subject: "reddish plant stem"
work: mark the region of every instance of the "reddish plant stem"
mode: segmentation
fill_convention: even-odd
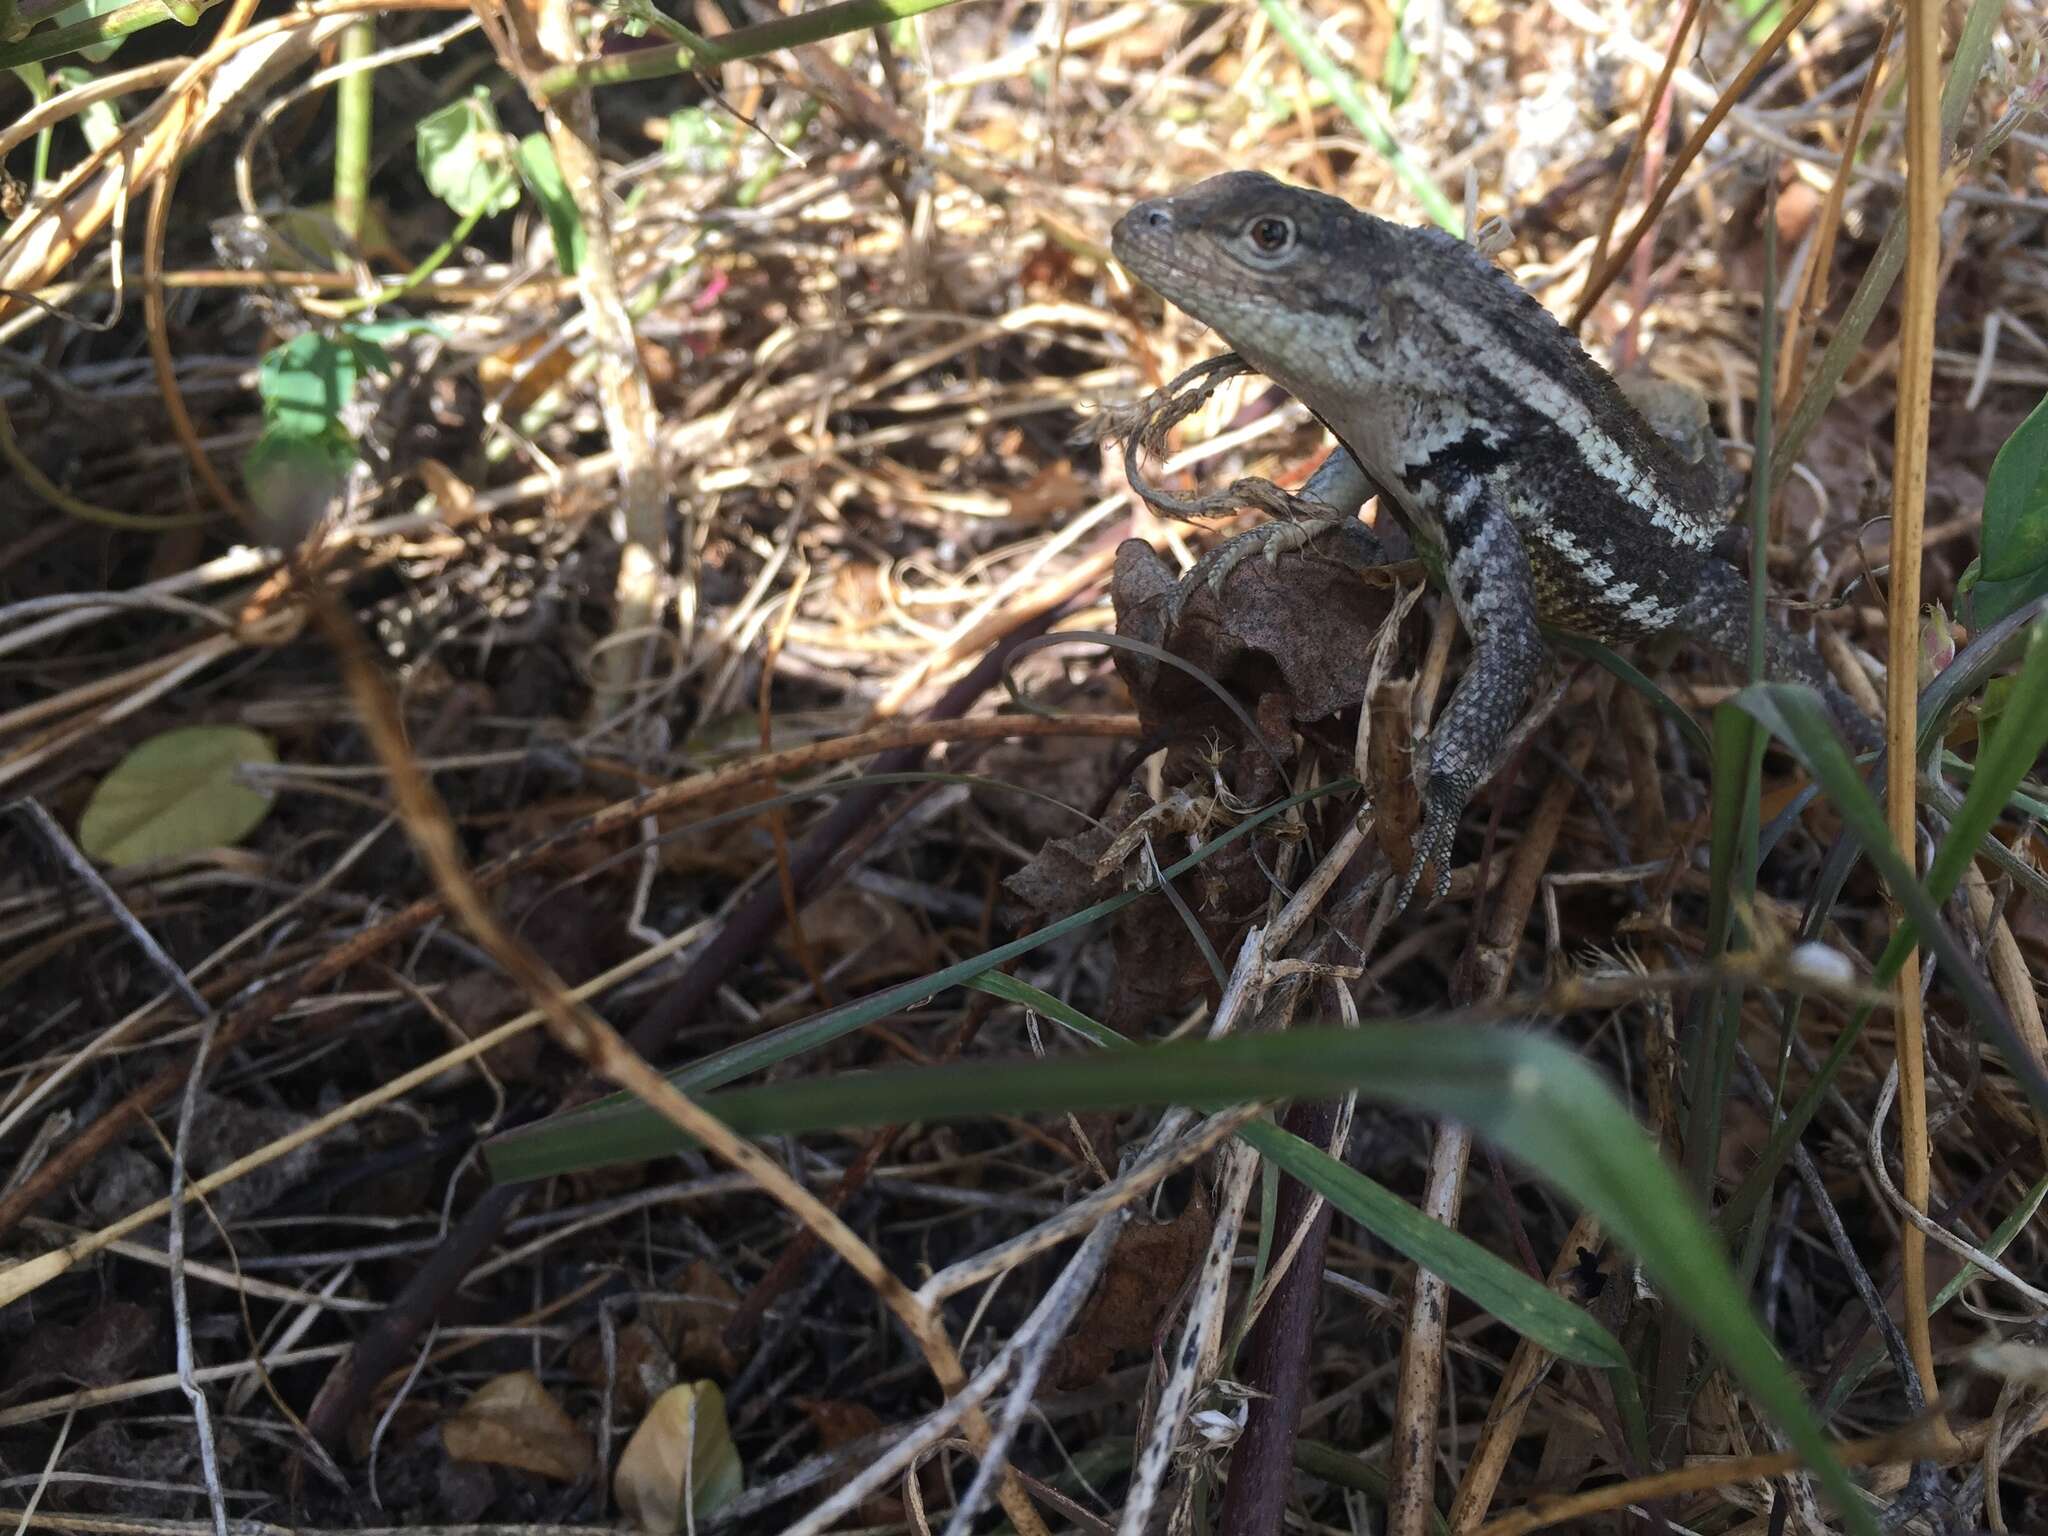
[[[1247,1340],[1249,1359],[1243,1382],[1257,1394],[1248,1403],[1246,1425],[1232,1452],[1218,1527],[1220,1536],[1265,1536],[1280,1530],[1294,1479],[1294,1447],[1310,1374],[1309,1359],[1333,1207],[1322,1202],[1290,1267],[1280,1280]],[[1285,1127],[1314,1146],[1326,1146],[1335,1128],[1337,1107],[1334,1102],[1292,1105],[1283,1118]],[[1272,1251],[1282,1251],[1299,1228],[1313,1193],[1290,1177],[1281,1183]]]

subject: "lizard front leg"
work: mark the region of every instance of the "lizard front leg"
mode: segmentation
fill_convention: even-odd
[[[1440,516],[1448,559],[1445,573],[1450,594],[1472,644],[1474,656],[1428,739],[1422,782],[1423,821],[1395,911],[1407,906],[1427,862],[1437,869],[1433,901],[1448,889],[1451,849],[1461,815],[1476,790],[1494,771],[1510,737],[1525,712],[1548,655],[1538,627],[1537,601],[1528,556],[1502,498],[1485,482],[1473,477],[1447,486]]]
[[[1352,569],[1363,570],[1389,564],[1390,556],[1374,531],[1358,519],[1358,513],[1375,488],[1348,449],[1339,444],[1298,493],[1290,493],[1262,481],[1240,481],[1231,489],[1274,519],[1231,538],[1207,553],[1183,579],[1180,603],[1201,584],[1219,596],[1227,577],[1246,560],[1260,554],[1272,565],[1283,554],[1298,551],[1326,535],[1337,535],[1335,558]],[[1261,494],[1249,495],[1255,486]]]
[[[1348,448],[1339,442],[1300,493],[1289,492],[1264,479],[1242,478],[1220,493],[1184,497],[1151,485],[1139,468],[1140,450],[1162,454],[1167,431],[1203,404],[1223,381],[1251,370],[1236,354],[1225,354],[1192,367],[1137,405],[1106,415],[1100,428],[1106,436],[1122,439],[1126,477],[1133,490],[1156,511],[1172,518],[1191,519],[1247,507],[1265,511],[1273,521],[1231,539],[1205,555],[1185,577],[1172,609],[1175,620],[1191,592],[1204,582],[1218,596],[1230,572],[1254,553],[1264,552],[1269,564],[1333,529],[1342,533],[1339,561],[1358,570],[1384,565],[1390,560],[1373,531],[1357,519],[1364,502],[1377,489]]]
[[[1232,569],[1255,554],[1262,554],[1269,564],[1276,563],[1281,554],[1299,551],[1326,534],[1340,534],[1340,561],[1361,569],[1388,563],[1385,553],[1374,532],[1358,520],[1358,513],[1375,488],[1349,450],[1339,443],[1298,494],[1285,497],[1286,518],[1271,521],[1228,540],[1204,562],[1212,591],[1219,591]]]
[[[1374,492],[1373,483],[1349,449],[1339,442],[1299,493],[1303,500],[1317,503],[1329,509],[1333,520],[1356,517],[1365,502]]]

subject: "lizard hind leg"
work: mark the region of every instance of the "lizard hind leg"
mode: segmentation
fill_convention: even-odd
[[[1528,557],[1503,500],[1484,482],[1475,478],[1450,489],[1442,510],[1450,594],[1473,646],[1473,656],[1451,699],[1428,737],[1422,782],[1423,821],[1395,910],[1407,906],[1427,862],[1437,870],[1433,899],[1441,899],[1449,886],[1450,855],[1460,816],[1476,790],[1495,771],[1511,735],[1524,714],[1548,656],[1538,625],[1537,601]]]

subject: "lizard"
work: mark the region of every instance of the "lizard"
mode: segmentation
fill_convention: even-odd
[[[1737,668],[1747,667],[1751,626],[1749,581],[1711,548],[1726,525],[1730,485],[1709,428],[1690,453],[1658,431],[1570,331],[1494,262],[1451,233],[1385,221],[1330,195],[1289,185],[1261,172],[1235,171],[1131,207],[1112,229],[1112,255],[1142,283],[1217,333],[1241,360],[1295,396],[1339,443],[1293,503],[1305,521],[1270,523],[1228,546],[1209,579],[1219,582],[1252,543],[1273,556],[1335,526],[1356,559],[1371,560],[1372,536],[1356,515],[1374,490],[1436,561],[1473,653],[1417,764],[1424,815],[1396,910],[1410,901],[1426,864],[1436,869],[1433,902],[1448,892],[1451,847],[1464,807],[1496,768],[1549,659],[1542,624],[1614,644],[1671,634],[1701,643]],[[1771,620],[1765,642],[1767,676],[1812,684],[1858,743],[1873,745],[1878,729],[1833,681],[1809,641]]]

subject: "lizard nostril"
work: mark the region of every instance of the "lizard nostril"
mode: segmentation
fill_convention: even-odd
[[[1143,205],[1141,211],[1144,223],[1154,230],[1162,230],[1172,225],[1172,214],[1164,203],[1154,202]]]

